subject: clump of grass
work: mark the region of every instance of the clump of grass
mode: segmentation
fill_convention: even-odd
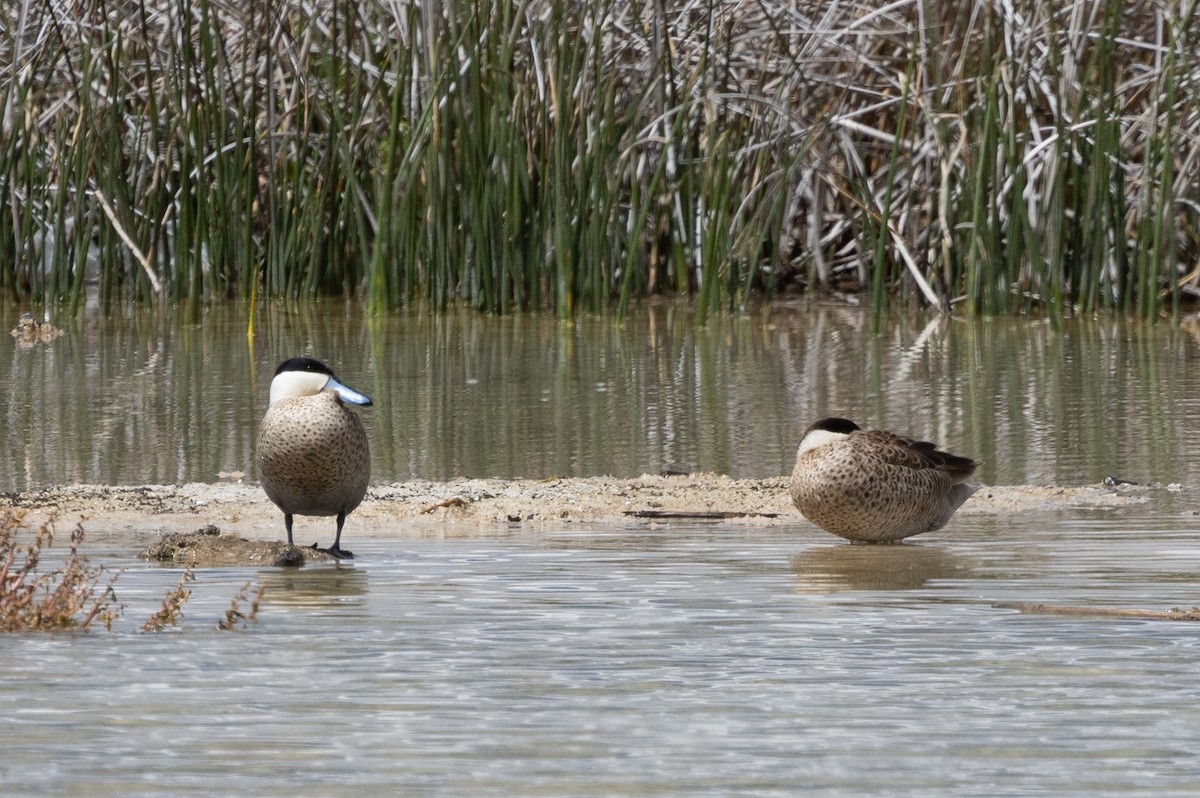
[[[785,291],[821,291],[883,305],[905,303],[977,314],[1110,308],[1151,315],[1200,294],[1199,116],[1190,101],[1199,82],[1197,1],[1107,0],[876,3],[763,0],[755,3],[546,0],[365,4],[352,0],[235,4],[198,0],[131,0],[83,7],[15,0],[0,11],[0,158],[0,241],[13,256],[0,269],[0,289],[11,295],[77,304],[90,281],[108,301],[180,302],[194,315],[203,301],[339,294],[365,298],[374,310],[463,303],[492,313],[539,307],[565,317],[654,294],[692,295],[703,315]]]
[[[261,584],[255,586],[252,595],[251,590],[252,582],[248,582],[234,595],[224,620],[218,622],[218,628],[227,631],[234,631],[246,628],[248,624],[256,622],[261,599],[266,587]],[[250,605],[247,611],[243,612],[240,603],[249,600]]]
[[[63,565],[42,574],[37,569],[43,551],[53,546],[56,516],[51,512],[33,532],[33,540],[22,549],[16,538],[25,516],[24,511],[5,508],[0,510],[0,631],[46,631],[89,628],[97,620],[107,629],[122,610],[113,591],[114,574],[105,586],[97,591],[97,584],[106,570],[102,567],[90,567],[77,549],[84,539],[83,527],[76,525],[71,532],[69,552]]]
[[[183,572],[176,586],[165,594],[160,609],[151,615],[141,628],[142,632],[159,632],[169,627],[178,627],[183,614],[183,605],[190,599],[191,591],[186,586],[196,579],[191,567],[186,567]]]

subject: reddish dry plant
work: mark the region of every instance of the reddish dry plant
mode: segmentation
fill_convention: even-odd
[[[140,629],[144,632],[159,632],[170,626],[178,626],[183,614],[182,607],[190,599],[191,591],[185,586],[196,579],[192,570],[189,565],[183,572],[177,585],[164,595],[161,608],[150,616]]]
[[[251,597],[250,593],[252,582],[247,582],[233,597],[230,608],[226,612],[225,620],[218,622],[218,628],[227,631],[234,631],[245,629],[248,624],[256,622],[257,614],[265,588],[262,584],[256,586]],[[239,602],[250,599],[250,606],[248,612],[241,612]]]
[[[115,573],[98,595],[96,585],[105,567],[88,567],[86,559],[77,551],[85,536],[81,525],[77,524],[71,533],[69,553],[61,567],[39,574],[37,568],[43,550],[53,546],[57,513],[52,510],[34,531],[34,540],[24,548],[22,563],[17,562],[20,545],[17,538],[26,515],[24,510],[5,508],[0,511],[0,631],[44,631],[70,629],[87,629],[97,619],[108,629],[121,612],[113,587],[116,577]]]
[[[117,602],[114,586],[117,574],[112,575],[102,590],[97,591],[97,582],[107,569],[102,566],[90,567],[78,550],[84,539],[83,527],[77,523],[71,533],[69,552],[61,566],[44,574],[37,571],[43,551],[52,548],[56,531],[57,511],[52,510],[32,532],[33,540],[23,547],[18,541],[27,513],[24,509],[0,508],[0,632],[85,630],[98,620],[108,631],[125,608]],[[186,585],[196,580],[192,568],[184,570],[177,585],[165,594],[160,608],[141,627],[142,632],[157,632],[179,625],[191,591]],[[252,591],[248,581],[235,595],[218,628],[228,630],[241,629],[255,622],[264,588],[260,585]],[[243,612],[239,603],[250,600],[249,610]]]

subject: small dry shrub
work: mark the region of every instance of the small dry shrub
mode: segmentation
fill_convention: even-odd
[[[257,614],[265,587],[261,583],[254,588],[252,598],[250,594],[252,582],[247,582],[233,597],[230,608],[226,612],[225,620],[218,622],[218,626],[221,630],[234,631],[245,629],[248,624],[256,622]],[[250,600],[250,606],[247,612],[242,612],[239,602]]]
[[[185,586],[196,579],[190,566],[184,570],[176,587],[168,591],[164,596],[161,608],[150,616],[140,629],[145,632],[159,632],[170,626],[178,626],[183,614],[182,608],[190,597],[191,591]]]
[[[33,541],[22,548],[17,539],[27,513],[23,510],[0,507],[0,631],[38,631],[87,628],[97,620],[108,630],[121,612],[113,587],[115,573],[97,594],[97,583],[106,568],[89,566],[78,550],[85,536],[79,523],[72,529],[68,556],[59,568],[38,574],[37,567],[43,551],[53,546],[57,513],[52,511],[33,532]]]
[[[98,621],[108,631],[125,607],[117,601],[114,586],[118,574],[113,573],[101,590],[97,585],[102,575],[110,572],[102,566],[91,567],[78,550],[84,539],[83,527],[78,523],[71,531],[69,551],[62,565],[44,573],[37,571],[42,554],[53,546],[56,530],[57,512],[52,510],[36,528],[30,529],[25,526],[26,510],[0,507],[0,632],[85,630]],[[180,625],[183,608],[192,593],[188,586],[196,578],[189,566],[181,576],[178,584],[164,595],[161,607],[141,627],[142,632],[157,632]],[[235,595],[218,628],[226,630],[242,629],[256,620],[263,589],[261,585],[253,589],[248,581]],[[30,535],[33,540],[23,545],[17,538]],[[251,601],[248,610],[242,612],[241,602]]]

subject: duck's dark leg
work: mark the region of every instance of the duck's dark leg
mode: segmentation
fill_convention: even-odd
[[[285,512],[284,517],[287,534],[288,546],[293,545],[292,526],[293,528],[293,515]]]
[[[340,512],[337,517],[337,530],[333,546],[326,551],[337,559],[353,559],[353,553],[340,549],[340,538],[345,520],[346,516],[345,512]]]

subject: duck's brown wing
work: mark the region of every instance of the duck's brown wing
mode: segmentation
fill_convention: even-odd
[[[889,464],[918,470],[930,468],[938,469],[947,473],[955,483],[962,482],[971,477],[979,463],[975,460],[939,450],[934,443],[906,438],[883,430],[870,430],[851,433],[851,439],[861,436],[864,443],[869,443],[872,450]]]

